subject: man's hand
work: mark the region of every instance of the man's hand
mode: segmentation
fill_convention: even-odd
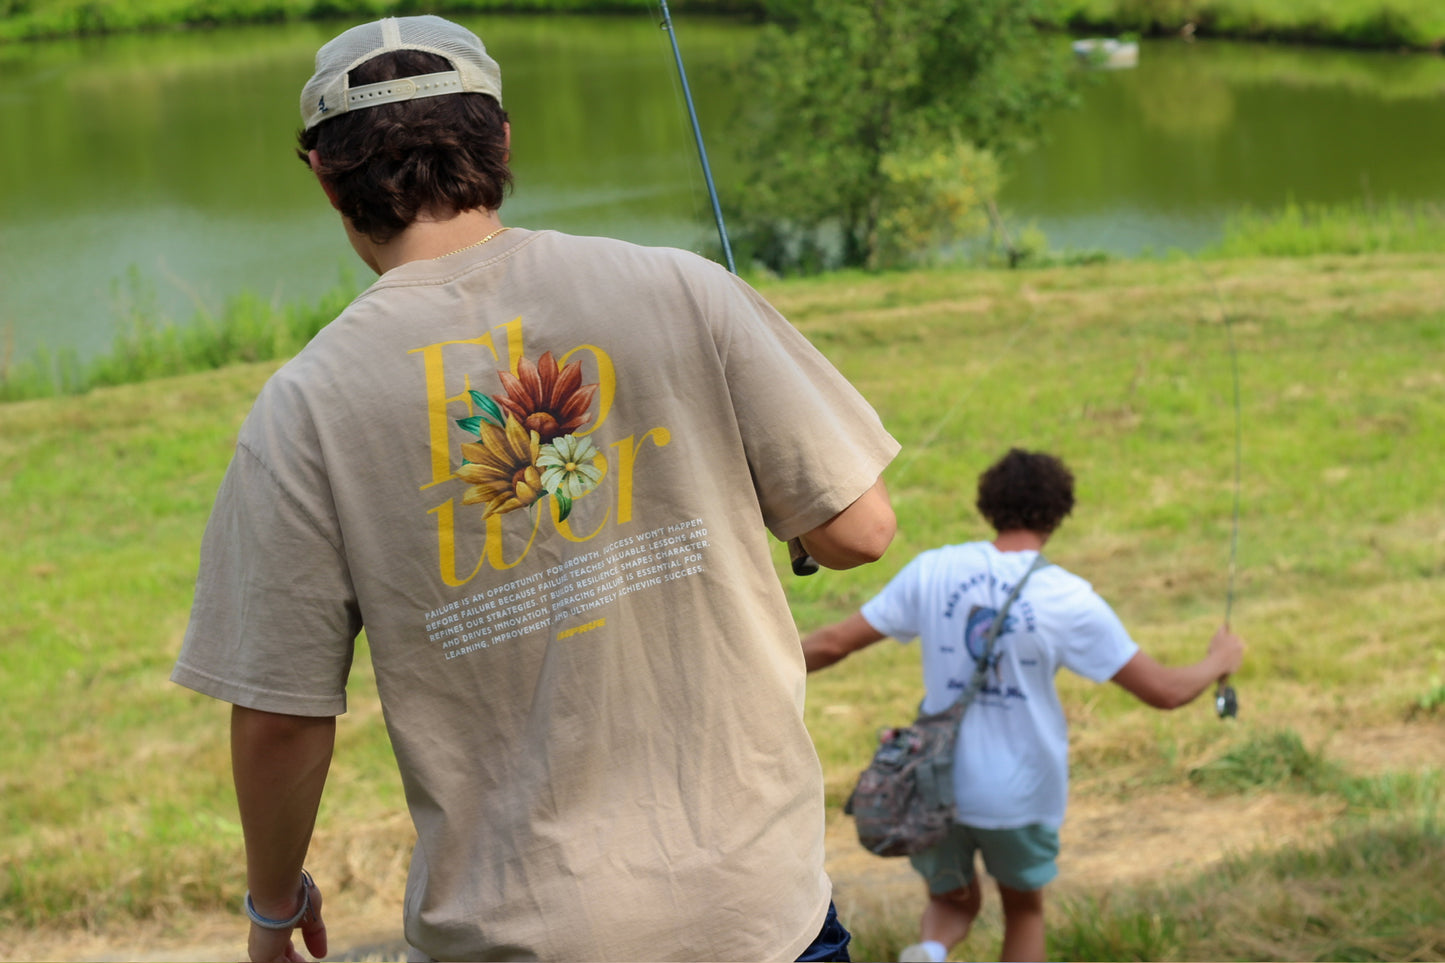
[[[1213,660],[1222,670],[1220,677],[1231,675],[1238,671],[1242,663],[1245,647],[1243,640],[1225,625],[1216,631],[1210,642],[1206,658]]]
[[[293,940],[294,929],[274,930],[262,927],[252,922],[248,939],[248,958],[254,963],[306,963],[306,957],[296,949]],[[313,881],[307,883],[307,894],[309,898],[309,908],[298,924],[306,948],[315,958],[327,956],[327,931],[321,911],[323,895]],[[274,918],[287,919],[300,907],[293,905],[287,913]],[[257,911],[267,916],[266,910],[257,905]]]
[[[335,736],[335,718],[283,715],[235,706],[232,713],[232,759],[239,811],[246,844],[247,882],[254,911],[270,920],[290,920],[300,908],[302,890],[298,887],[333,751]],[[272,930],[252,924],[248,944],[252,961],[304,960],[292,943],[293,928]],[[298,922],[306,947],[319,957],[325,954],[326,936],[320,913],[321,895],[312,883],[304,882],[311,904],[307,917]]]

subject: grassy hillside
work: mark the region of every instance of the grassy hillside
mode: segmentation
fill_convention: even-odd
[[[901,533],[882,563],[858,571],[785,581],[802,630],[851,611],[923,547],[985,534],[970,505],[977,471],[1011,443],[1056,450],[1079,476],[1079,507],[1049,548],[1051,558],[1092,580],[1147,649],[1165,661],[1193,659],[1223,616],[1229,578],[1235,432],[1230,337],[1237,346],[1243,432],[1242,496],[1232,623],[1250,642],[1237,724],[1223,726],[1203,703],[1167,717],[1135,705],[1119,690],[1063,681],[1074,732],[1077,805],[1174,797],[1244,822],[1262,800],[1307,800],[1331,827],[1284,850],[1248,853],[1206,875],[1174,875],[1091,902],[1072,896],[1054,917],[1057,958],[1434,959],[1442,954],[1441,760],[1357,770],[1345,751],[1360,732],[1386,729],[1426,746],[1445,745],[1445,591],[1445,459],[1445,254],[1121,263],[1020,272],[942,271],[762,284],[765,293],[871,398],[905,449],[887,474]],[[78,928],[123,935],[146,919],[179,929],[198,914],[231,909],[243,887],[239,832],[229,785],[224,708],[165,681],[185,624],[201,531],[241,420],[275,361],[0,406],[0,656],[4,843],[0,847],[0,931],[33,935]],[[398,881],[411,840],[366,658],[358,659],[312,860],[336,908],[367,901]],[[835,810],[867,757],[875,728],[908,718],[919,699],[916,648],[882,644],[810,680],[807,710]],[[891,958],[918,910],[914,904],[852,915],[860,958]],[[1209,915],[1231,893],[1227,928]],[[983,936],[968,953],[996,953]]]

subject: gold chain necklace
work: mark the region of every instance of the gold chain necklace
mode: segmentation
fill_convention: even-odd
[[[457,249],[441,256],[447,256],[458,253],[478,247],[488,242],[510,228],[505,226],[488,234],[479,240],[473,243]]]

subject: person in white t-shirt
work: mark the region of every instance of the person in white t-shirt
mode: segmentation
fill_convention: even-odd
[[[943,844],[909,859],[928,885],[928,902],[922,916],[920,942],[905,949],[899,959],[941,962],[966,937],[981,905],[982,893],[973,867],[976,852],[997,883],[1005,917],[1001,960],[1046,960],[1043,888],[1057,874],[1058,830],[1064,820],[1068,786],[1068,732],[1053,676],[1062,667],[1097,683],[1110,679],[1152,707],[1169,710],[1190,703],[1210,685],[1239,669],[1245,645],[1226,625],[1215,633],[1202,660],[1184,667],[1164,667],[1139,649],[1109,605],[1081,578],[1051,563],[1035,570],[1008,611],[987,667],[984,686],[960,723],[955,768],[956,820]],[[992,541],[943,546],[918,555],[856,614],[806,635],[802,643],[809,673],[821,669],[883,638],[921,639],[925,713],[945,710],[972,680],[993,617],[1074,505],[1073,475],[1058,456],[1014,448],[984,472],[979,478],[977,508],[998,534]]]

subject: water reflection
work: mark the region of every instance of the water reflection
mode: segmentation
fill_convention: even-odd
[[[134,274],[166,315],[184,321],[243,289],[282,301],[311,299],[349,273],[357,287],[368,280],[305,168],[289,153],[298,118],[296,99],[317,47],[346,24],[296,24],[0,47],[0,328],[10,325],[22,355],[39,341],[90,353],[108,346]],[[1195,250],[1217,238],[1226,215],[1245,204],[1268,210],[1289,201],[1445,201],[1445,62],[1441,58],[1174,42],[1145,43],[1138,69],[1099,74],[1082,87],[1082,107],[1047,119],[1048,141],[1023,159],[1004,190],[1003,208],[1015,221],[1039,224],[1057,248]],[[504,209],[507,222],[708,250],[716,239],[665,36],[650,17],[466,17],[503,64],[507,106],[513,117],[517,192]],[[727,119],[734,112],[728,60],[745,52],[755,32],[745,25],[687,19],[677,26],[723,197],[730,191]]]
[[[317,47],[346,25],[301,24],[0,47],[0,327],[10,325],[21,357],[37,342],[93,353],[110,345],[117,317],[132,303],[150,301],[176,321],[219,308],[228,296],[245,289],[279,301],[312,299],[349,275],[355,288],[369,280],[307,170],[291,153],[299,117],[296,101]],[[504,66],[505,102],[513,117],[517,193],[504,207],[508,223],[619,236],[641,242],[701,247],[712,229],[666,39],[649,18],[491,17],[468,19]],[[690,71],[713,72],[741,28],[712,22],[688,29]],[[712,82],[697,94],[704,121],[720,128],[722,85]]]
[[[1413,202],[1445,200],[1445,167],[1438,160],[1445,145],[1445,63],[1436,57],[1160,41],[1144,45],[1138,69],[1097,75],[1083,88],[1081,108],[1048,119],[1048,142],[1022,160],[1004,191],[1004,206],[1021,220],[1037,222],[1056,248],[1100,249],[1118,252],[1197,250],[1218,238],[1227,215],[1243,206],[1270,211],[1290,202],[1344,203],[1367,199]]]

